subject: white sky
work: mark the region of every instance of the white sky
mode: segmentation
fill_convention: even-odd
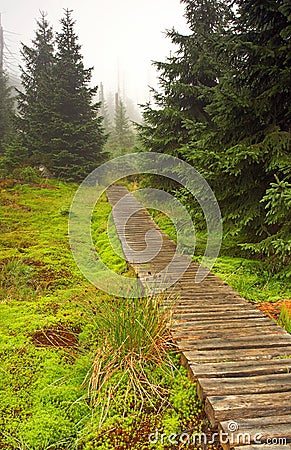
[[[86,68],[94,65],[93,78],[94,85],[103,82],[105,91],[116,91],[119,77],[121,92],[125,91],[128,96],[136,103],[141,103],[149,100],[148,85],[156,86],[156,71],[151,65],[151,60],[158,60],[163,61],[172,47],[169,39],[165,38],[164,31],[174,26],[179,32],[187,32],[186,21],[183,16],[185,10],[178,0],[26,0],[1,0],[0,11],[2,15],[2,23],[5,33],[6,43],[11,52],[16,53],[13,58],[5,48],[6,59],[10,66],[17,72],[16,66],[20,63],[19,48],[20,41],[30,45],[36,26],[35,21],[39,16],[39,11],[44,11],[48,13],[48,19],[57,32],[60,28],[59,20],[63,15],[63,8],[68,8],[74,11],[73,15],[76,21],[76,29],[82,49]],[[12,34],[7,32],[19,33]]]

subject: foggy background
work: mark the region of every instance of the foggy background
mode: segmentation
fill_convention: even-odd
[[[36,27],[36,21],[40,16],[40,11],[47,12],[47,19],[56,31],[60,30],[60,20],[64,12],[64,8],[73,9],[73,16],[76,21],[75,30],[79,37],[79,43],[81,44],[85,67],[94,66],[92,80],[94,85],[103,83],[105,93],[116,92],[119,86],[121,96],[128,96],[134,104],[145,103],[150,98],[148,85],[156,87],[156,71],[151,64],[152,60],[163,61],[174,49],[170,41],[164,34],[165,30],[174,27],[182,33],[187,33],[186,21],[183,16],[185,10],[178,0],[48,0],[30,0],[26,1],[12,0],[2,0],[0,8],[5,41],[4,56],[4,66],[13,77],[17,77],[19,73],[18,65],[21,64],[20,49],[20,41],[30,46]]]

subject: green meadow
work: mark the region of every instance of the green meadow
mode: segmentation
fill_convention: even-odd
[[[84,278],[75,263],[69,247],[68,234],[69,210],[77,185],[50,180],[50,187],[41,187],[4,180],[1,186],[0,206],[1,222],[0,253],[0,353],[1,363],[0,392],[0,448],[28,450],[63,449],[123,449],[170,448],[168,441],[151,444],[148,437],[151,433],[180,433],[189,427],[195,432],[209,428],[196,394],[196,386],[190,382],[170,341],[168,327],[169,311],[160,308],[159,300],[137,299],[133,301],[113,297],[97,289]],[[107,236],[107,223],[110,207],[104,195],[96,207],[92,221],[92,234],[96,248],[104,261],[119,274],[130,275],[126,263],[113,252]],[[123,337],[124,330],[130,334],[130,342]]]

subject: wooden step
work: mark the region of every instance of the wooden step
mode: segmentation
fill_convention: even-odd
[[[273,448],[290,448],[291,438],[291,415],[284,415],[282,416],[270,416],[259,418],[241,419],[236,422],[232,420],[221,422],[219,425],[219,432],[222,433],[223,439],[221,439],[223,449],[226,450],[234,449],[238,450],[243,444],[251,444],[255,449],[266,448],[264,449]],[[247,446],[242,449],[246,450]]]
[[[283,347],[279,346],[275,348],[263,348],[259,347],[255,348],[242,348],[236,351],[235,349],[215,350],[186,350],[182,352],[187,359],[189,364],[196,362],[220,362],[233,361],[233,362],[251,359],[259,360],[266,359],[272,359],[276,357],[289,357],[291,354],[291,345]]]
[[[201,283],[196,283],[196,277],[199,265],[191,261],[189,255],[176,255],[176,246],[159,228],[154,222],[147,211],[124,186],[111,186],[107,194],[112,206],[126,195],[121,208],[114,208],[112,214],[120,241],[127,258],[145,289],[149,286],[156,288],[165,286],[165,280],[178,280],[167,291],[164,305],[170,307],[173,312],[171,327],[173,339],[181,352],[183,364],[187,367],[190,378],[197,383],[198,396],[205,401],[205,411],[214,426],[219,425],[223,450],[260,450],[265,449],[276,450],[291,449],[290,444],[283,445],[279,440],[274,444],[274,439],[286,438],[289,443],[291,426],[290,416],[291,404],[291,337],[264,314],[244,299],[224,281],[210,272]],[[146,252],[149,260],[145,263],[141,255],[137,255],[139,251]],[[248,433],[250,440],[241,442],[243,432]],[[262,441],[256,439],[258,433],[262,434]],[[268,437],[273,441],[267,446]],[[238,429],[230,428],[237,423]],[[125,227],[123,222],[128,218]],[[156,232],[147,234],[149,230]]]
[[[250,376],[245,377],[217,378],[199,378],[197,384],[197,391],[201,401],[203,401],[209,396],[217,396],[249,394],[283,392],[291,391],[291,374],[281,373],[283,374],[274,374]]]
[[[263,393],[236,395],[214,396],[207,397],[205,404],[205,411],[212,425],[217,426],[221,422],[229,420],[238,421],[242,419],[286,415],[290,414],[291,408],[291,389],[284,392],[274,393]]]
[[[191,372],[191,376],[193,380],[197,380],[197,378],[213,378],[228,377],[226,378],[235,377],[244,377],[249,376],[274,374],[283,373],[291,373],[291,358],[281,358],[283,359],[259,360],[247,360],[231,362],[195,364],[190,364],[189,368]]]
[[[267,335],[259,336],[253,340],[248,339],[245,335],[244,337],[239,336],[230,341],[222,338],[204,339],[195,339],[187,337],[183,339],[183,338],[174,339],[175,343],[184,351],[185,350],[231,350],[236,351],[242,349],[262,348],[265,349],[270,348],[277,347],[283,348],[291,346],[291,339],[286,339],[284,334],[280,336],[274,335]]]

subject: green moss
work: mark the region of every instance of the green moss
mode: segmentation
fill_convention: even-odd
[[[188,384],[186,373],[178,369],[171,374],[151,365],[145,368],[165,391],[165,402],[170,409],[169,398],[177,410],[173,415],[161,408],[158,414],[151,404],[140,405],[133,411],[130,399],[133,393],[128,394],[124,413],[125,384],[121,381],[121,388],[116,394],[116,402],[114,410],[100,431],[100,410],[92,411],[88,399],[88,376],[91,372],[97,336],[94,320],[101,304],[115,303],[116,299],[98,290],[83,277],[75,263],[69,248],[68,237],[68,211],[76,189],[76,185],[51,181],[53,189],[42,189],[26,185],[16,185],[2,190],[0,194],[0,212],[4,224],[0,238],[0,376],[0,447],[8,450],[89,449],[115,449],[118,444],[120,449],[149,449],[148,435],[156,429],[170,429],[171,420],[180,428],[192,421],[195,426],[200,409],[193,385]],[[95,207],[92,223],[92,235],[100,255],[106,264],[118,273],[130,274],[124,260],[113,249],[120,251],[120,243],[112,233],[113,250],[107,235],[107,224],[110,208],[104,195]],[[79,348],[36,345],[36,335],[45,336],[48,330],[63,330],[74,333]],[[188,400],[184,403],[182,394],[185,390],[190,392]],[[161,406],[157,400],[156,408]]]

